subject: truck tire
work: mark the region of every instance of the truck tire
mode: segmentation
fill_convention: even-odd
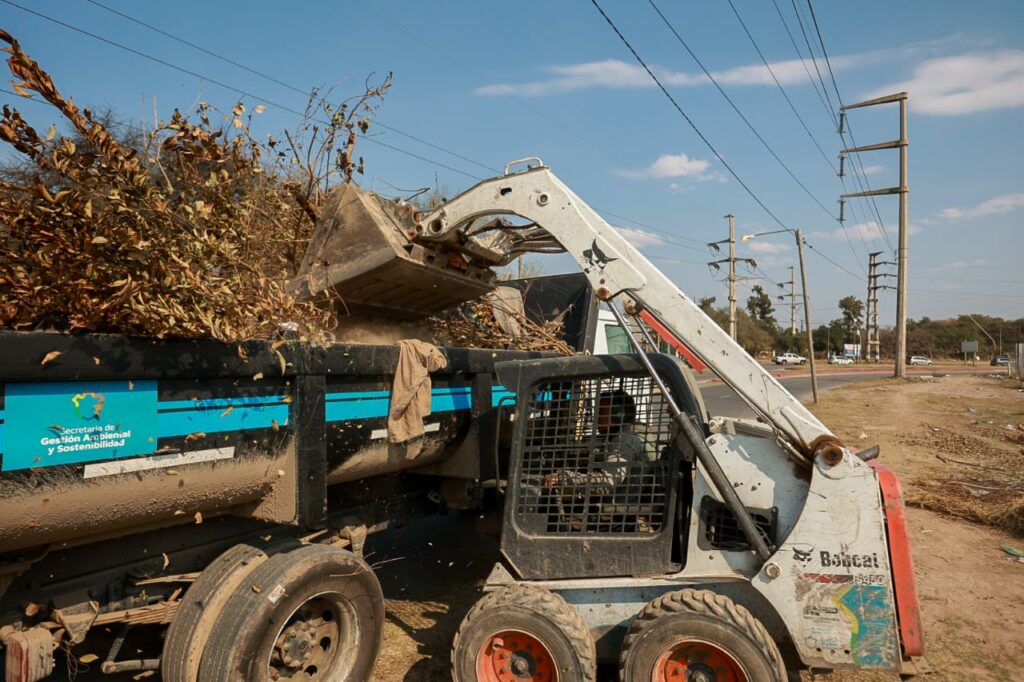
[[[298,542],[284,542],[262,549],[245,544],[235,545],[219,556],[207,566],[187,590],[167,631],[161,659],[161,677],[164,682],[193,682],[197,679],[202,652],[221,609],[239,583],[274,552],[298,547]]]
[[[596,678],[596,648],[589,629],[578,612],[561,597],[547,590],[526,586],[513,586],[485,595],[468,612],[453,640],[452,653],[452,674],[454,682],[497,682],[508,679],[519,681],[595,682]]]
[[[743,607],[726,597],[707,590],[684,589],[663,595],[649,603],[633,621],[624,639],[619,660],[620,679],[629,682],[669,679],[691,679],[690,675],[701,672],[706,676],[702,678],[722,682],[785,682],[788,678],[779,649],[762,624]]]
[[[349,551],[324,545],[308,545],[269,558],[236,587],[216,621],[202,656],[199,679],[205,682],[247,682],[251,680],[286,679],[293,677],[324,682],[364,682],[370,678],[379,651],[384,621],[384,601],[379,582],[369,566]]]

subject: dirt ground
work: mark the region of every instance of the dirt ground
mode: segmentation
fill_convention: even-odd
[[[996,495],[989,507],[1006,506],[1006,490],[1020,503],[1024,493],[1024,457],[1024,441],[1018,424],[1024,423],[1024,393],[1005,379],[960,375],[897,383],[887,379],[854,383],[827,393],[813,410],[845,441],[860,448],[881,444],[881,462],[900,473],[907,500],[923,500],[931,507],[941,507],[945,513],[919,508],[908,509],[909,526],[924,622],[927,661],[933,672],[924,680],[1024,681],[1024,563],[1001,550],[1006,545],[1024,549],[1024,533],[1013,534],[972,521],[975,507],[988,514],[986,497]],[[472,526],[479,521],[468,517],[457,521],[464,526],[465,545],[456,551],[442,550],[443,528],[411,531],[409,558],[379,568],[388,601],[385,640],[373,682],[430,682],[448,680],[449,645],[462,617],[479,595],[479,588],[496,555],[493,536]],[[837,682],[899,679],[894,675],[837,673],[826,678]],[[962,495],[946,504],[941,494]],[[997,516],[1008,528],[1014,521]]]

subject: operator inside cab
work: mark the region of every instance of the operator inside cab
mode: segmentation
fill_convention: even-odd
[[[637,421],[637,409],[633,397],[623,389],[601,392],[595,421],[597,442],[587,471],[565,469],[547,474],[544,479],[544,487],[572,485],[595,484],[609,488],[622,484],[629,474],[630,465],[653,462],[659,458],[657,443],[645,426]]]

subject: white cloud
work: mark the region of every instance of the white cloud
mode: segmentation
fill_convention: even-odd
[[[480,95],[511,95],[533,97],[597,87],[612,88],[644,88],[654,86],[643,68],[615,59],[569,65],[549,66],[544,69],[552,76],[544,80],[514,84],[492,84],[478,88],[475,92]]]
[[[548,78],[520,83],[502,83],[485,85],[475,90],[476,94],[485,96],[506,95],[533,97],[576,91],[591,88],[630,89],[655,87],[654,83],[642,67],[615,58],[601,61],[543,67]],[[762,62],[711,72],[715,79],[722,85],[746,86],[774,86],[772,71],[782,85],[796,85],[809,82],[808,70],[799,59],[771,63],[771,73]],[[675,71],[667,68],[655,66],[651,68],[665,85],[692,86],[710,84],[710,80],[703,73]],[[861,66],[881,59],[892,51],[875,51],[855,55],[837,56],[830,60],[833,72]],[[826,64],[822,61],[818,68],[825,70]]]
[[[648,246],[660,245],[665,243],[664,239],[655,233],[640,229],[618,226],[612,226],[618,232],[633,246],[638,249],[642,249]]]
[[[701,176],[705,172],[710,164],[707,160],[689,158],[684,152],[676,155],[661,155],[647,170],[647,174],[655,178]]]
[[[971,220],[987,216],[1006,213],[1024,206],[1024,193],[1012,193],[993,197],[972,207],[964,208],[951,207],[941,210],[941,216],[950,221],[956,221]]]
[[[789,244],[753,241],[746,246],[751,251],[761,253],[775,254],[787,251],[792,247]]]
[[[946,267],[962,269],[963,268],[988,267],[990,265],[989,261],[982,259],[973,259],[975,260],[959,261],[950,262]]]
[[[660,156],[644,170],[625,170],[615,171],[619,175],[624,177],[661,179],[670,178],[691,178],[699,180],[717,179],[721,177],[719,173],[706,173],[711,163],[703,159],[690,158],[685,152],[678,154],[664,154]],[[679,187],[671,187],[675,190]]]
[[[886,232],[875,220],[864,223],[858,223],[845,228],[841,227],[829,232],[814,232],[810,236],[816,238],[828,238],[842,240],[848,238],[852,241],[866,242],[875,240],[884,241]],[[918,234],[922,231],[918,225],[911,223],[907,228],[908,235]],[[889,226],[889,230],[893,233],[892,238],[896,238],[896,226]]]
[[[925,60],[917,64],[911,80],[882,87],[867,97],[879,96],[897,91],[909,92],[909,104],[916,113],[947,116],[965,115],[985,111],[1024,106],[1024,50],[1005,49],[989,52],[977,52]]]
[[[876,174],[885,170],[885,166],[879,165],[864,165],[862,171],[865,175]]]

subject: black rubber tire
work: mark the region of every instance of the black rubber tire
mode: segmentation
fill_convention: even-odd
[[[217,620],[202,655],[199,679],[205,682],[247,682],[268,679],[267,662],[278,635],[300,606],[317,595],[328,594],[346,609],[348,621],[341,629],[344,641],[338,642],[338,653],[325,671],[320,671],[314,679],[332,682],[364,682],[370,678],[380,648],[384,622],[384,600],[380,585],[371,568],[360,558],[346,550],[323,545],[308,545],[269,558],[236,587]]]
[[[165,682],[194,682],[197,678],[201,655],[217,617],[236,586],[272,554],[299,546],[297,542],[275,543],[263,549],[246,544],[235,545],[219,556],[207,566],[185,592],[175,616],[166,633],[161,660],[161,679]]]
[[[679,591],[668,593],[650,602],[633,621],[623,641],[619,662],[620,679],[624,682],[637,682],[650,679],[655,664],[663,652],[682,638],[691,637],[711,643],[731,655],[745,672],[748,682],[786,682],[787,674],[780,651],[761,622],[751,615],[748,610],[727,597],[708,590],[683,589]]]
[[[476,682],[476,658],[482,646],[495,634],[510,629],[525,631],[539,640],[547,647],[558,668],[559,682],[594,682],[596,678],[596,647],[589,629],[579,613],[560,596],[547,590],[528,586],[517,585],[486,594],[472,607],[463,620],[453,640],[451,660],[453,682]]]

